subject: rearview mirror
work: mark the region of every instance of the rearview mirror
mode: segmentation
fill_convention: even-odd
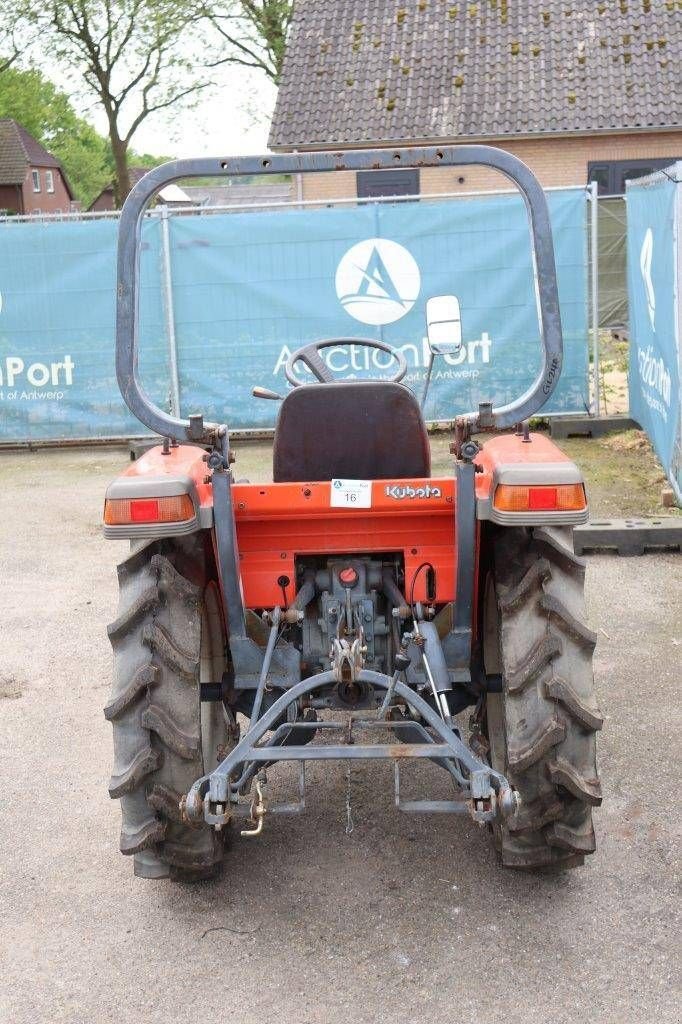
[[[271,400],[283,400],[283,396],[269,389],[255,385],[252,390],[253,397]]]
[[[427,337],[430,351],[432,355],[447,355],[457,353],[462,345],[462,336],[459,299],[453,295],[444,295],[429,298],[426,303]]]

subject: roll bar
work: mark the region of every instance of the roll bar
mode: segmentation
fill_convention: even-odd
[[[563,350],[562,333],[551,226],[546,196],[526,164],[507,152],[489,146],[465,145],[455,146],[283,154],[229,158],[207,158],[172,161],[152,169],[133,187],[121,211],[118,240],[117,273],[116,360],[117,381],[126,405],[141,422],[160,435],[212,444],[225,430],[197,415],[185,420],[170,415],[154,404],[143,388],[138,374],[139,276],[142,215],[157,192],[171,182],[190,177],[233,176],[383,169],[478,165],[496,169],[517,185],[525,201],[531,234],[536,301],[542,346],[542,364],[534,382],[520,398],[496,409],[487,404],[463,417],[473,427],[499,429],[511,426],[535,414],[550,397],[560,378]]]

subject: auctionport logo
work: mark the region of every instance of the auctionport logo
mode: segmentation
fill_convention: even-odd
[[[651,228],[648,228],[645,234],[642,246],[640,252],[640,269],[644,286],[647,304],[648,313],[652,330],[655,332],[656,300],[653,282],[651,274],[653,255],[653,233]]]
[[[64,396],[63,387],[72,385],[75,364],[70,355],[66,354],[60,361],[47,363],[38,362],[28,363],[19,355],[1,355],[0,360],[0,401],[61,400]],[[0,292],[0,313],[3,307],[3,298]]]
[[[406,248],[389,239],[371,238],[355,244],[345,253],[337,268],[335,282],[337,295],[346,312],[355,319],[363,323],[378,326],[392,323],[403,317],[413,306],[419,295],[421,283],[420,272],[416,261]]]

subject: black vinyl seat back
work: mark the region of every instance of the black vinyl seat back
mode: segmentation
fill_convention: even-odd
[[[306,482],[327,481],[335,478],[368,480],[430,477],[430,448],[425,424],[416,398],[408,388],[399,383],[383,381],[348,381],[336,383],[302,385],[292,390],[283,400],[275,428],[273,467],[274,482]]]

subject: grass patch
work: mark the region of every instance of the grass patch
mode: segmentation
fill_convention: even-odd
[[[634,516],[681,515],[682,510],[675,508],[664,508],[661,502],[661,490],[667,486],[666,476],[644,432],[637,429],[609,434],[601,439],[573,438],[555,442],[581,469],[585,478],[592,517],[620,518]],[[452,471],[452,457],[447,450],[451,439],[449,434],[431,435],[431,443],[434,475],[444,475]]]

